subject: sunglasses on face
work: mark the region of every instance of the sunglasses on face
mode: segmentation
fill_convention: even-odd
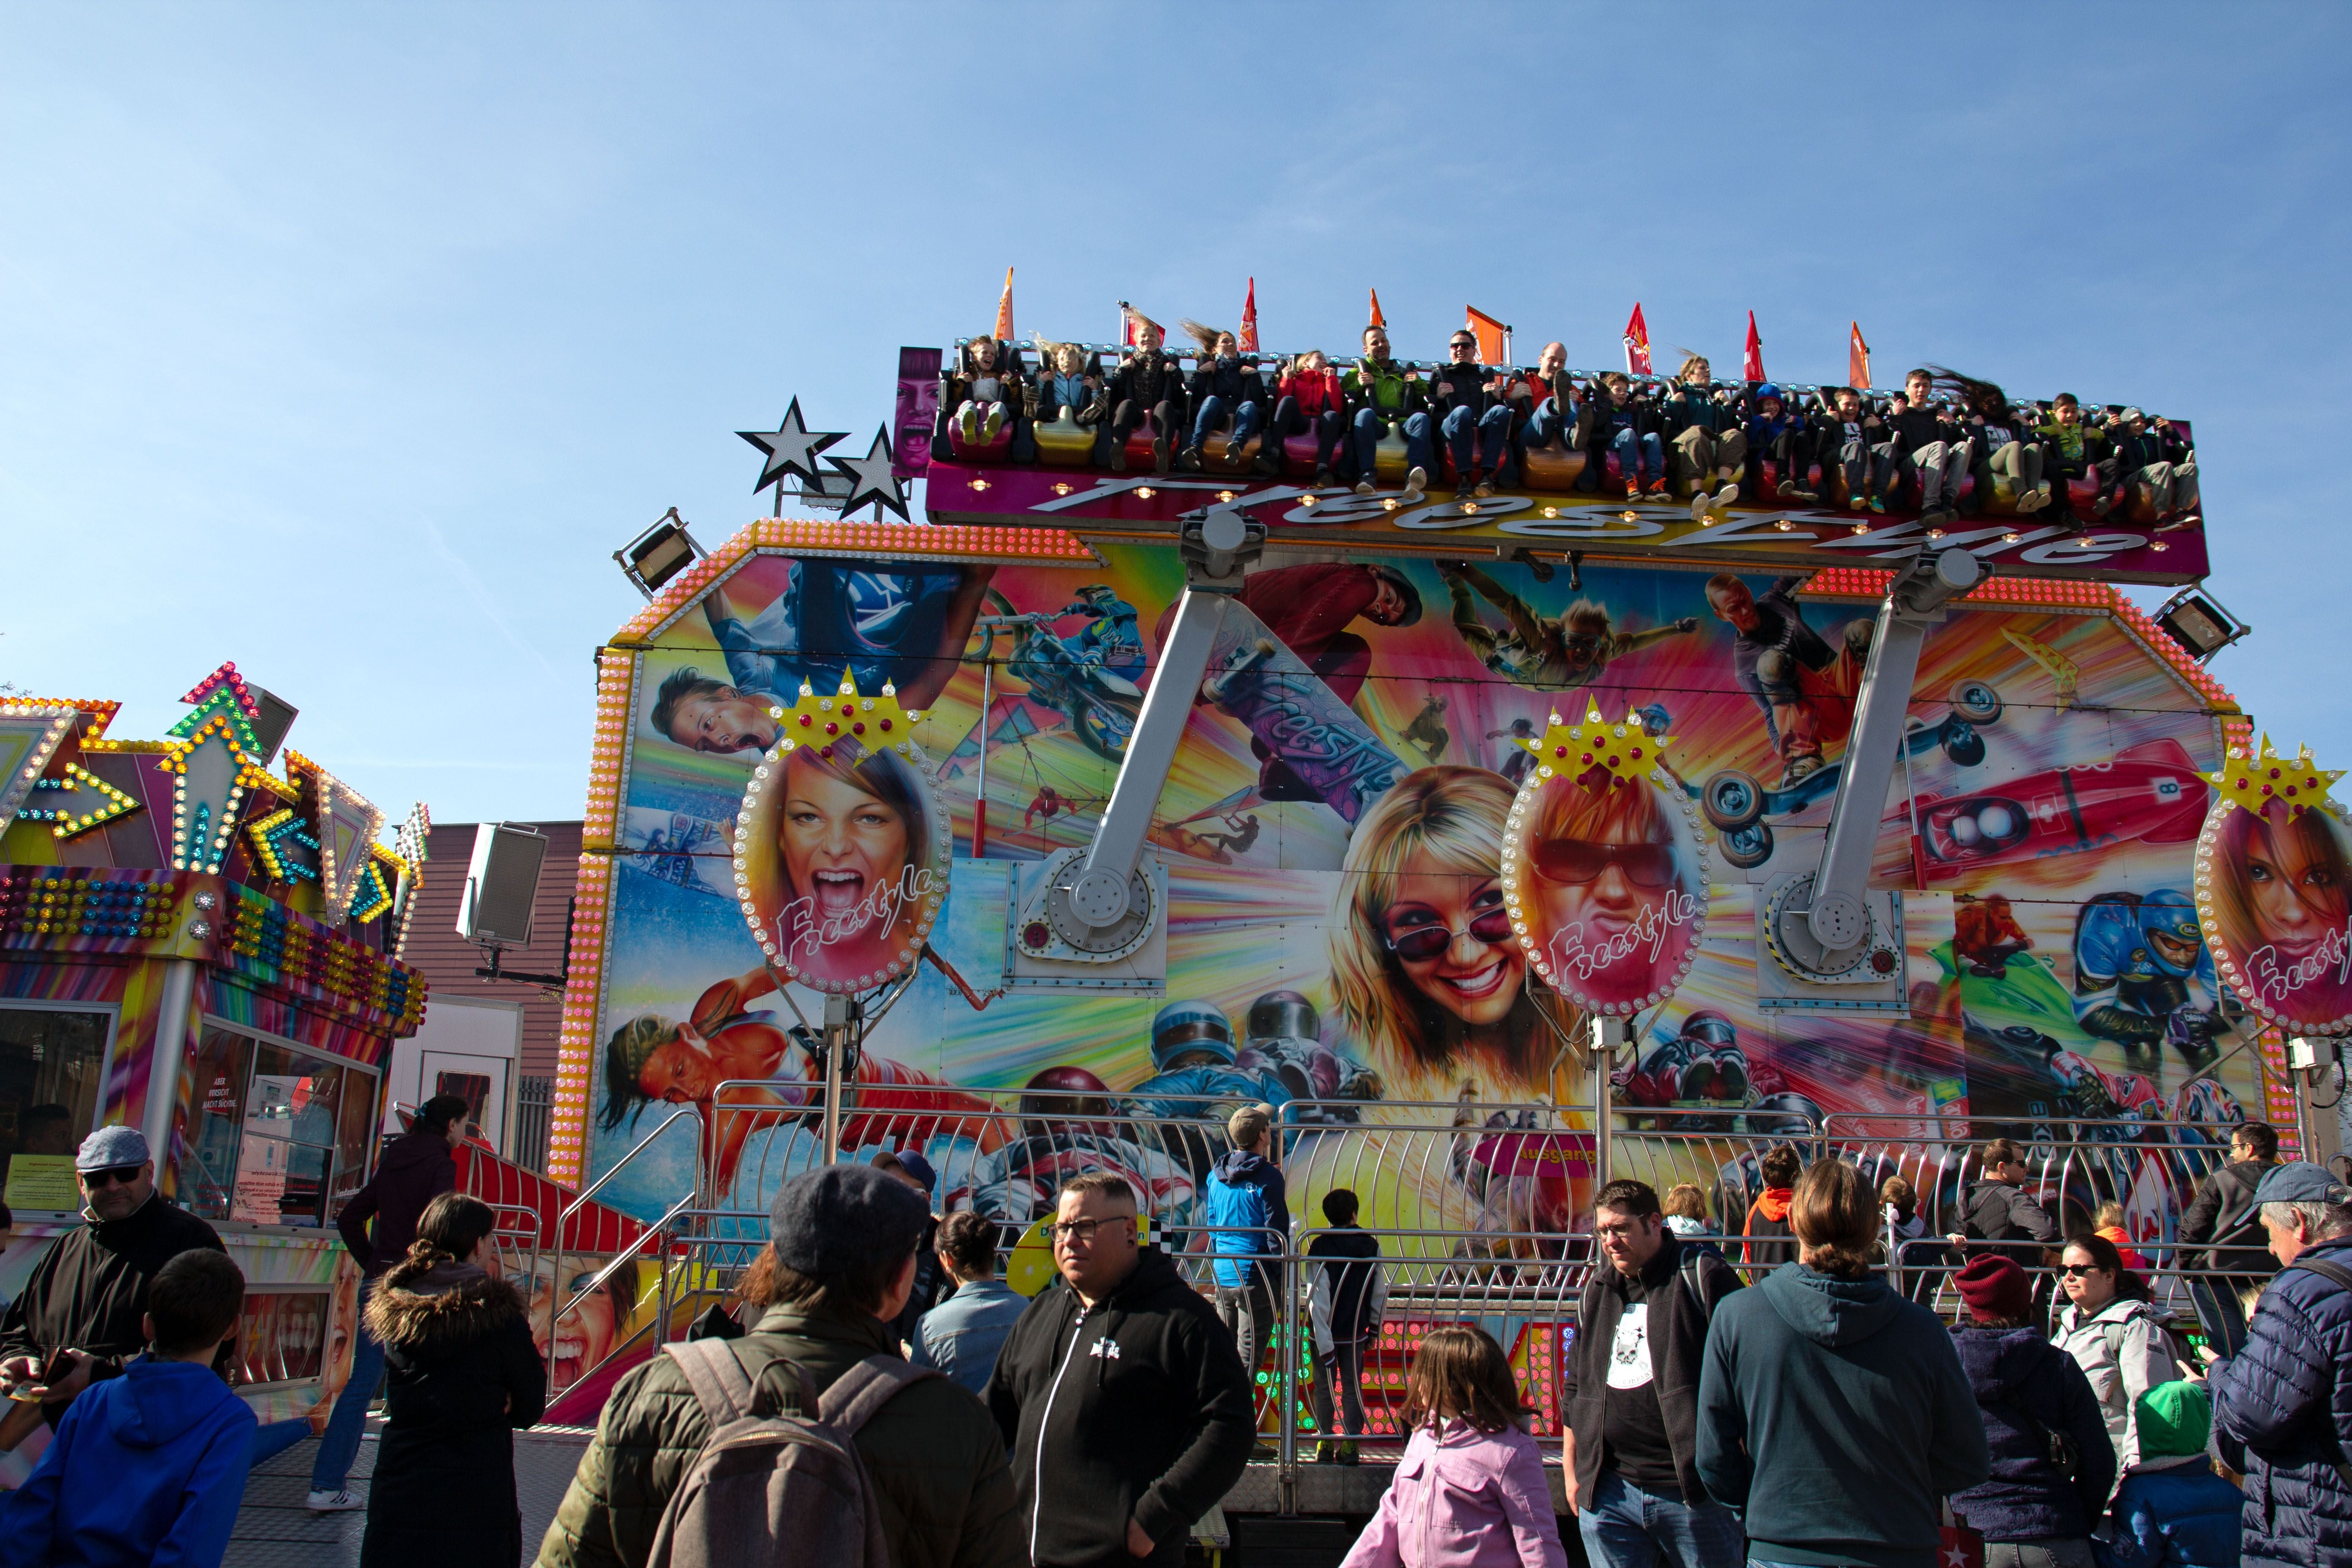
[[[2061,1275],[2071,1278],[2086,1276],[2095,1273],[2105,1272],[2094,1265],[2079,1265],[2068,1264],[2062,1267],[2059,1270]]]
[[[1391,931],[1386,936],[1387,945],[1401,960],[1415,963],[1435,959],[1448,950],[1458,936],[1465,933],[1479,942],[1493,945],[1506,942],[1512,936],[1508,910],[1499,906],[1477,913],[1462,931],[1450,930],[1433,921],[1417,925],[1402,932]]]
[[[1545,839],[1535,842],[1530,856],[1538,878],[1556,883],[1583,884],[1596,881],[1610,865],[1616,865],[1635,886],[1652,889],[1666,887],[1677,880],[1677,858],[1674,846],[1655,844],[1604,845],[1572,839]]]
[[[111,1184],[129,1185],[138,1178],[143,1166],[134,1165],[106,1168],[78,1173],[81,1182],[87,1188],[97,1189]]]

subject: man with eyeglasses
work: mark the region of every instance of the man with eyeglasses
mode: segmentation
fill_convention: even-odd
[[[1717,1302],[1742,1288],[1736,1272],[1720,1258],[1685,1246],[1666,1225],[1656,1193],[1643,1182],[1620,1179],[1596,1194],[1593,1232],[1601,1260],[1585,1282],[1564,1381],[1568,1430],[1563,1445],[1565,1489],[1594,1568],[1650,1568],[1662,1559],[1673,1568],[1732,1568],[1742,1561],[1743,1538],[1738,1515],[1709,1498],[1696,1470],[1697,1399],[1706,1333]]]
[[[147,1347],[142,1323],[150,1282],[170,1258],[197,1248],[226,1251],[210,1225],[157,1194],[149,1145],[138,1128],[119,1124],[100,1129],[83,1142],[74,1159],[86,1224],[58,1237],[0,1321],[0,1389],[11,1399],[37,1402],[53,1430],[74,1398],[92,1383],[121,1375],[125,1363]],[[234,1338],[224,1343],[215,1368],[226,1365]]]
[[[1255,1439],[1252,1389],[1229,1332],[1161,1249],[1139,1242],[1137,1196],[1123,1176],[1090,1171],[1063,1184],[1051,1229],[1057,1279],[1040,1291],[1004,1341],[989,1386],[988,1402],[1008,1445],[1033,1568],[1126,1568],[1138,1560],[1180,1568],[1191,1526],[1240,1480]]]

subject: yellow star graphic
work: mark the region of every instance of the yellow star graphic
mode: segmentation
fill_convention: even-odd
[[[1604,789],[1645,777],[1662,763],[1670,737],[1648,731],[1636,713],[1629,712],[1622,722],[1612,724],[1591,705],[1582,722],[1570,726],[1557,710],[1550,713],[1548,730],[1542,738],[1517,742],[1537,755],[1538,778],[1564,776],[1584,782],[1589,788]]]
[[[2213,784],[2226,806],[2237,806],[2262,813],[2277,804],[2286,805],[2290,818],[2326,801],[2331,785],[2343,775],[2343,770],[2318,769],[2306,744],[2291,758],[2278,754],[2266,733],[2261,737],[2258,750],[2249,742],[2231,745],[2221,769],[2199,775]]]
[[[845,668],[836,690],[821,696],[804,680],[793,708],[772,707],[768,711],[784,726],[776,749],[786,753],[803,745],[815,745],[827,759],[833,756],[835,745],[844,745],[856,756],[887,748],[904,754],[909,752],[912,729],[922,718],[921,712],[903,709],[898,701],[895,684],[886,682],[878,698],[861,695],[849,669]]]

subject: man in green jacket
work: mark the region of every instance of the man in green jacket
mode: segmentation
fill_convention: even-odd
[[[749,1378],[789,1405],[795,1398],[788,1362],[804,1370],[819,1393],[869,1355],[899,1353],[892,1326],[911,1291],[929,1207],[910,1187],[864,1164],[824,1167],[787,1182],[771,1208],[772,1240],[747,1272],[739,1293],[761,1313],[751,1333],[730,1342]],[[989,1414],[970,1392],[940,1377],[907,1386],[864,1426],[854,1439],[875,1489],[891,1568],[1027,1568],[1028,1559],[1003,1439]],[[705,1417],[685,1373],[671,1357],[658,1354],[616,1385],[536,1561],[543,1568],[639,1568],[646,1563],[661,1518],[709,1433]]]

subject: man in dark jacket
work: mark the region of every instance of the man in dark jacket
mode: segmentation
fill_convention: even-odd
[[[1507,381],[1479,365],[1476,335],[1465,329],[1454,333],[1449,344],[1449,363],[1433,374],[1429,398],[1456,467],[1456,500],[1491,496],[1495,488],[1488,479],[1500,466],[1511,424],[1512,409],[1503,395]]]
[[[316,1456],[307,1507],[317,1513],[364,1508],[366,1500],[345,1486],[363,1433],[366,1414],[383,1373],[383,1349],[366,1327],[364,1307],[373,1281],[403,1258],[415,1237],[417,1219],[434,1197],[455,1189],[454,1152],[469,1107],[462,1097],[443,1094],[424,1102],[408,1131],[384,1143],[373,1174],[338,1212],[335,1225],[363,1277],[361,1321],[353,1336],[351,1373],[337,1399]]]
[[[1741,1285],[1721,1258],[1685,1249],[1665,1223],[1655,1190],[1637,1180],[1610,1182],[1595,1197],[1594,1235],[1609,1268],[1593,1269],[1584,1287],[1562,1389],[1568,1417],[1563,1456],[1567,1492],[1593,1568],[1647,1568],[1660,1557],[1686,1568],[1735,1568],[1742,1560],[1742,1531],[1737,1515],[1709,1497],[1696,1469],[1696,1409],[1703,1351],[1716,1306]]]
[[[1161,1250],[1138,1244],[1136,1196],[1123,1177],[1097,1171],[1071,1178],[1060,1190],[1053,1247],[1060,1278],[1037,1295],[1000,1351],[988,1403],[1013,1458],[1014,1478],[1033,1568],[1128,1568],[1139,1559],[1168,1568],[1182,1563],[1188,1529],[1240,1479],[1255,1439],[1251,1385],[1224,1328]]]
[[[869,1356],[897,1356],[892,1325],[911,1289],[929,1208],[908,1185],[860,1163],[819,1168],[786,1182],[771,1208],[772,1241],[744,1277],[740,1294],[761,1313],[752,1331],[730,1343],[751,1383],[797,1409],[791,1366],[804,1372],[819,1394]],[[864,1424],[853,1439],[873,1484],[890,1568],[1027,1568],[1003,1442],[987,1414],[965,1389],[936,1375],[903,1387]],[[625,1375],[615,1387],[536,1559],[541,1568],[643,1568],[662,1517],[710,1431],[683,1367],[663,1353]]]
[[[2352,1561],[2352,1192],[2315,1163],[2294,1162],[2272,1167],[2254,1194],[2281,1271],[2262,1297],[2241,1354],[2214,1361],[2209,1384],[2220,1457],[2244,1476],[2242,1559],[2244,1568],[2311,1568]]]
[[[1931,528],[1954,521],[1961,479],[1968,473],[1969,445],[1946,408],[1932,401],[1933,379],[1927,371],[1916,368],[1906,375],[1905,395],[1891,400],[1885,422],[1891,439],[1895,469],[1900,480],[1916,479],[1921,489],[1921,523]]]
[[[1176,358],[1161,350],[1161,328],[1139,314],[1136,319],[1137,345],[1112,375],[1108,398],[1114,413],[1105,433],[1108,445],[1108,467],[1117,472],[1125,470],[1127,440],[1149,415],[1154,425],[1153,450],[1156,472],[1168,473],[1177,443],[1183,435],[1187,399],[1181,369]]]
[[[1790,1213],[1801,1246],[1797,1267],[1781,1268],[1720,1304],[1707,1338],[1698,1401],[1696,1469],[1709,1497],[1742,1510],[1753,1562],[1859,1564],[1864,1568],[1938,1568],[1940,1500],[1987,1480],[1990,1469],[1984,1430],[1949,1334],[1933,1312],[1904,1300],[1871,1271],[1880,1237],[1877,1196],[1854,1165],[1824,1158],[1800,1177]]]
[[[217,1235],[205,1221],[172,1205],[156,1193],[150,1148],[139,1128],[118,1124],[98,1129],[84,1141],[74,1159],[86,1224],[58,1237],[0,1320],[0,1384],[18,1394],[39,1397],[45,1419],[54,1430],[75,1397],[92,1383],[121,1375],[126,1362],[148,1347],[142,1322],[152,1279],[168,1260],[194,1248],[226,1251]],[[234,1343],[225,1341],[215,1368],[226,1369]]]
[[[2208,1176],[2179,1224],[2178,1239],[2184,1249],[2184,1260],[2190,1268],[2232,1271],[2228,1278],[2192,1278],[2188,1281],[2200,1321],[2215,1348],[2224,1356],[2235,1354],[2244,1342],[2247,1323],[2236,1297],[2244,1285],[2271,1276],[2275,1267],[2264,1246],[2258,1206],[2252,1197],[2261,1181],[2277,1163],[2277,1133],[2267,1122],[2245,1122],[2231,1131],[2228,1163]]]
[[[1967,1190],[1963,1232],[1948,1235],[1946,1240],[1970,1252],[1994,1251],[2007,1256],[2029,1272],[2039,1265],[2042,1249],[2058,1245],[2061,1233],[2057,1223],[2022,1186],[2032,1175],[2018,1146],[2009,1139],[1994,1139],[1984,1144],[1980,1159],[1981,1177]]]

